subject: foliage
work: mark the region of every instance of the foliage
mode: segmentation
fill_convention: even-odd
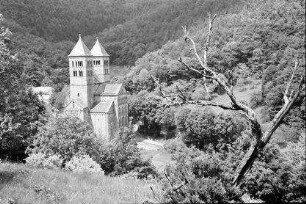
[[[250,107],[253,108],[253,109],[258,107],[263,104],[262,92],[261,94],[261,92],[257,92],[253,94],[250,99]]]
[[[29,153],[43,153],[49,155],[60,155],[63,159],[65,163],[71,160],[74,155],[81,154],[87,154],[90,156],[94,156],[96,153],[96,147],[98,138],[94,134],[92,128],[86,123],[75,117],[67,115],[57,115],[56,117],[50,118],[48,122],[45,126],[41,127],[38,133],[35,137],[31,145],[28,150]]]
[[[303,137],[301,135],[298,142],[288,142],[286,148],[280,148],[277,144],[273,143],[268,146],[257,162],[255,162],[253,168],[246,178],[245,182],[242,187],[246,189],[252,196],[268,202],[278,203],[283,202],[297,202],[302,203],[306,201],[305,190],[306,190],[305,157],[305,133]]]
[[[294,64],[294,59],[300,59],[300,68],[297,75],[302,74],[305,64],[305,48],[303,47],[305,35],[304,31],[305,25],[305,3],[299,0],[289,1],[268,0],[270,1],[248,1],[241,5],[242,8],[236,13],[228,13],[223,15],[219,15],[214,22],[213,34],[211,38],[211,48],[208,54],[208,64],[210,68],[219,73],[224,74],[230,84],[234,85],[249,82],[251,78],[260,79],[262,82],[262,103],[266,108],[270,120],[280,109],[283,103],[283,96],[285,85],[284,81],[287,81],[291,74]],[[184,80],[188,83],[184,86],[192,86],[192,78],[199,80],[199,76],[191,70],[187,70],[184,66],[177,61],[180,57],[189,66],[196,68],[199,64],[186,44],[187,43],[181,39],[166,43],[161,49],[148,53],[136,61],[135,65],[125,79],[126,83],[126,88],[131,90],[131,93],[137,93],[141,90],[133,88],[142,82],[139,76],[140,71],[145,69],[158,79],[160,83],[170,87],[180,79]],[[294,108],[284,122],[300,129],[304,129],[305,109],[305,95],[302,93]],[[206,42],[206,27],[202,25],[204,21],[199,21],[199,23],[188,29],[190,34],[197,43],[200,56],[202,56],[204,45]],[[195,95],[200,91],[195,91],[196,87],[192,88],[187,95],[193,93],[193,98],[199,98]],[[298,79],[294,79],[293,88],[296,86]],[[213,86],[211,82],[208,82],[208,86]],[[205,99],[204,92],[200,95]],[[219,91],[216,87],[213,91]]]
[[[202,109],[197,107],[193,109],[184,108],[176,113],[176,123],[179,128],[179,130],[183,136],[184,143],[195,145],[198,149],[203,149],[209,145],[213,145],[215,147],[220,143],[226,143],[230,144],[238,138],[246,128],[242,118],[239,118],[238,115],[233,115],[228,113],[224,113],[216,114],[212,109],[208,108],[204,108]]]
[[[87,164],[91,165],[90,161],[92,160],[100,165],[105,173],[113,176],[125,174],[131,172],[136,172],[139,177],[145,177],[149,174],[156,175],[154,168],[149,161],[143,161],[141,157],[132,133],[131,130],[121,130],[115,138],[110,141],[105,141],[95,135],[90,125],[76,117],[69,115],[62,114],[48,120],[50,121],[44,126],[43,126],[35,137],[33,142],[28,149],[28,153],[35,154],[40,153],[48,155],[59,155],[63,160],[63,166],[69,165],[67,168],[78,169],[78,164],[82,165],[79,167],[81,170],[83,163],[85,168]],[[79,156],[81,158],[75,158]],[[85,157],[81,155],[87,155]]]
[[[217,153],[213,148],[209,148],[204,152],[197,149],[180,146],[180,150],[174,153],[173,158],[177,161],[176,165],[172,167],[168,167],[166,175],[163,179],[163,186],[165,199],[170,203],[217,202],[242,202],[242,194],[250,195],[253,199],[276,203],[291,202],[305,202],[305,197],[304,192],[306,188],[305,183],[305,135],[302,135],[297,143],[289,142],[285,148],[283,148],[275,143],[268,145],[258,161],[254,163],[254,167],[247,175],[240,188],[234,186],[230,183],[233,181],[234,171],[245,153],[245,147],[250,145],[249,140],[244,140],[236,141],[231,144],[220,145]]]
[[[141,157],[140,153],[133,135],[130,129],[121,130],[118,135],[108,143],[100,147],[100,151],[101,153],[97,156],[97,160],[106,174],[113,176],[125,174],[131,172],[135,172],[138,178],[146,178],[148,175],[157,176],[156,172],[154,168],[149,161],[144,161]]]
[[[199,203],[232,202],[241,202],[240,198],[242,193],[238,187],[233,187],[231,181],[233,178],[233,169],[237,164],[240,158],[242,158],[241,149],[238,152],[238,144],[235,149],[227,144],[228,150],[225,151],[224,148],[220,148],[220,152],[216,152],[210,147],[205,153],[195,148],[189,148],[186,146],[178,152],[174,154],[174,157],[177,162],[175,166],[167,168],[163,182],[164,198],[170,203]]]
[[[65,169],[70,170],[74,172],[99,172],[99,173],[103,172],[99,164],[92,159],[92,158],[87,155],[81,155],[77,156],[73,156],[72,159],[65,164]]]
[[[65,102],[67,101],[67,97],[69,96],[70,91],[70,87],[68,86],[64,86],[62,90],[58,92],[53,92],[49,100],[49,101],[52,106],[52,107],[56,108],[56,109],[61,111],[62,110],[65,108]]]
[[[1,157],[5,157],[16,160],[21,159],[24,155],[24,151],[31,141],[33,137],[37,132],[39,127],[44,121],[45,108],[36,95],[27,87],[22,74],[23,67],[18,56],[13,56],[8,48],[11,33],[8,29],[3,27],[2,18],[0,21],[0,95],[0,152]]]
[[[61,167],[63,163],[63,159],[58,155],[47,155],[43,153],[35,153],[33,154],[32,154],[28,157],[25,160],[27,165],[34,166],[32,167],[50,168],[59,168]]]
[[[154,136],[160,136],[163,129],[167,130],[164,134],[167,138],[168,132],[170,135],[170,131],[174,129],[174,112],[172,109],[165,107],[160,97],[154,93],[150,94],[146,91],[142,91],[137,94],[130,96],[129,101],[129,116],[133,117],[133,122],[141,121],[143,123],[140,127],[139,132],[144,134]]]
[[[147,1],[137,0],[130,1],[122,0],[111,1],[107,0],[102,0],[98,1],[94,0],[55,0],[47,3],[42,0],[34,0],[30,2],[19,0],[12,1],[0,0],[0,11],[9,19],[19,24],[23,29],[26,32],[53,42],[75,41],[78,32],[88,36],[85,41],[93,43],[96,36],[100,37],[105,44],[105,47],[111,56],[112,63],[118,65],[133,65],[135,61],[146,53],[158,49],[169,40],[174,39],[178,37],[178,31],[181,25],[191,24],[196,20],[206,17],[207,12],[222,12],[231,11],[235,6],[239,6],[240,0],[226,0],[208,1],[178,0],[174,2],[170,0],[151,0]]]

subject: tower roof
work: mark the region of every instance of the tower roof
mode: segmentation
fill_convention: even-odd
[[[90,51],[87,47],[83,41],[81,37],[81,34],[79,34],[79,39],[75,46],[74,47],[71,52],[68,56],[70,57],[87,56],[92,56],[91,52]]]
[[[91,50],[92,55],[95,56],[105,56],[109,57],[109,55],[100,43],[98,38],[97,38],[96,42],[92,49]]]

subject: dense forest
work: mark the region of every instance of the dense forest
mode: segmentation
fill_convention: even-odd
[[[58,92],[68,81],[67,56],[76,41],[78,32],[85,36],[85,42],[89,47],[93,45],[94,39],[98,36],[104,44],[103,45],[111,56],[111,64],[116,65],[134,65],[135,61],[146,53],[158,49],[169,40],[179,38],[181,25],[189,25],[194,24],[197,20],[202,19],[210,12],[220,13],[234,11],[239,2],[238,0],[224,1],[196,1],[192,0],[170,1],[172,0],[162,1],[155,0],[149,1],[135,0],[99,1],[93,0],[79,1],[75,0],[67,1],[59,0],[46,2],[42,0],[30,1],[21,0],[11,1],[0,0],[0,11],[5,18],[5,23],[10,29],[14,37],[11,40],[10,49],[17,52],[24,57],[25,66],[28,67],[25,71],[29,78],[29,83],[34,86],[54,86]]]
[[[248,196],[250,202],[305,202],[306,179],[305,156],[305,0],[299,0],[148,0],[72,0],[36,1],[18,0],[10,1],[0,0],[0,51],[0,140],[1,158],[16,161],[24,159],[27,165],[43,168],[59,168],[71,171],[82,169],[111,176],[131,174],[140,179],[152,179],[162,187],[162,199],[155,202],[184,203],[245,202],[244,196]],[[69,83],[67,57],[75,42],[79,32],[84,35],[85,42],[90,47],[98,35],[109,54],[113,65],[130,65],[129,74],[113,75],[112,82],[122,82],[128,93],[130,127],[121,130],[113,140],[106,142],[96,136],[88,124],[76,118],[60,114],[63,101],[68,90],[62,88]],[[175,164],[167,167],[163,173],[157,172],[151,162],[142,158],[135,140],[139,136],[165,140],[164,150],[170,153]],[[232,183],[242,161],[251,149],[272,126],[272,138],[262,146],[239,185]],[[50,110],[45,107],[31,91],[30,86],[53,86],[56,92],[52,97]],[[286,100],[297,95],[284,117],[275,127],[275,118],[283,111]],[[242,96],[248,93],[250,97],[227,97],[231,94]],[[250,115],[243,107],[251,107]],[[136,133],[133,124],[139,125]],[[190,39],[195,40],[194,48]]]

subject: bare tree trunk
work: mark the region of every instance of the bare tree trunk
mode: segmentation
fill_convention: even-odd
[[[302,89],[302,85],[304,80],[303,76],[301,77],[298,89],[297,90],[293,97],[292,98],[293,92],[291,93],[289,98],[288,99],[287,94],[293,79],[294,73],[293,73],[289,82],[286,89],[284,96],[285,103],[281,110],[277,113],[272,121],[271,125],[260,140],[253,145],[252,144],[248,152],[242,161],[237,169],[237,172],[235,178],[233,182],[235,185],[239,185],[242,180],[244,176],[251,167],[258,155],[264,148],[271,138],[276,129],[280,126],[281,122],[288,113],[296,99],[297,99],[299,94]],[[298,65],[296,62],[295,71]]]

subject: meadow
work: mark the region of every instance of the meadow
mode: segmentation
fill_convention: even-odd
[[[61,170],[42,169],[32,168],[22,164],[16,164],[5,162],[0,162],[0,204],[21,204],[56,203],[66,204],[97,203],[101,203],[105,204],[110,203],[142,203],[146,201],[151,202],[161,202],[161,195],[160,186],[154,181],[145,180],[145,181],[125,176],[126,177],[111,177],[96,173],[74,173]]]

